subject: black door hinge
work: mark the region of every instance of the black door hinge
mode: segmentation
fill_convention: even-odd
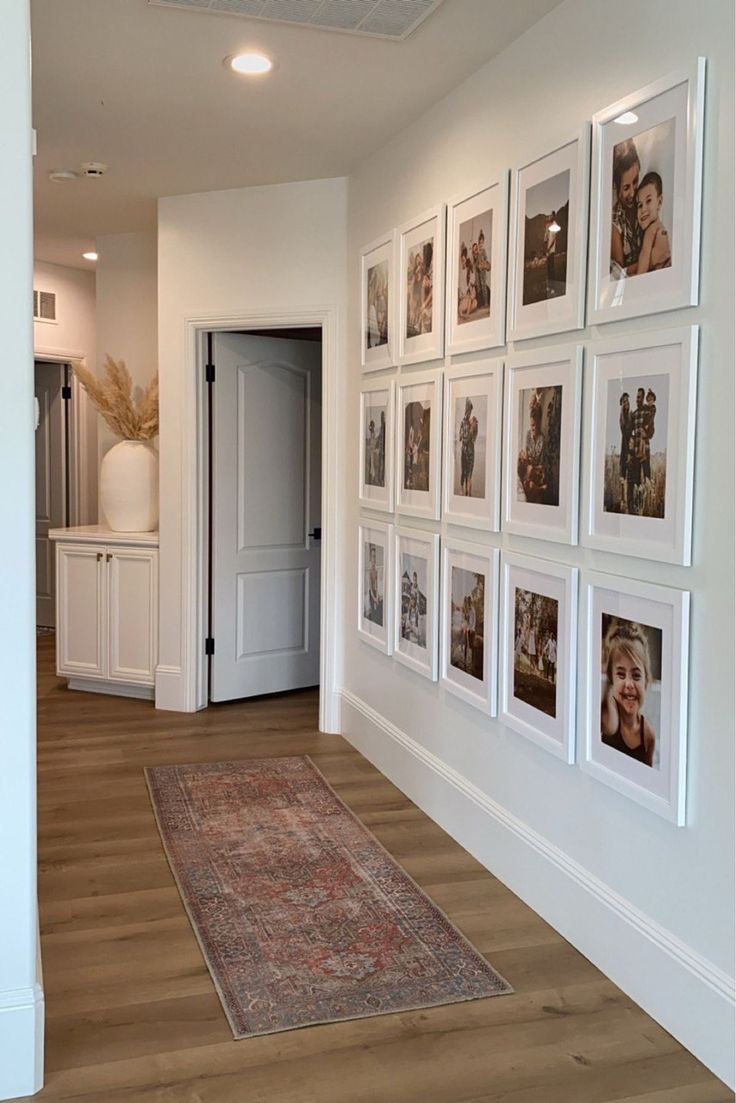
[[[215,367],[214,363],[208,363],[205,367],[205,381],[208,383],[215,383]]]
[[[66,384],[61,387],[61,393],[62,399],[66,400],[70,400],[72,397],[72,389],[70,385]]]
[[[205,639],[205,655],[210,656],[214,655],[215,651],[215,642],[213,637],[209,637]]]

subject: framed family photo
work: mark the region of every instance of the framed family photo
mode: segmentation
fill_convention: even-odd
[[[359,503],[365,507],[390,513],[393,509],[394,475],[393,461],[395,445],[394,415],[395,411],[395,384],[392,379],[362,385],[360,396],[359,492]]]
[[[442,410],[442,373],[438,371],[411,375],[398,382],[396,470],[396,506],[401,513],[437,520],[440,515],[440,465]]]
[[[439,534],[409,528],[396,528],[394,542],[394,592],[393,651],[395,659],[432,681],[437,681],[438,612],[437,599],[439,572]]]
[[[392,549],[393,526],[376,521],[364,521],[359,524],[358,573],[358,634],[365,641],[385,654],[390,655],[392,646],[393,618],[392,597],[393,592]]]
[[[575,762],[575,696],[577,601],[578,568],[515,553],[503,552],[501,571],[501,653],[499,718],[507,725],[567,763]]]
[[[500,180],[481,190],[452,201],[448,207],[447,290],[446,331],[448,352],[452,354],[495,347],[504,344],[505,336],[507,234],[508,208],[508,176],[505,172]]]
[[[395,365],[394,324],[395,273],[394,268],[394,231],[389,231],[361,250],[361,364],[364,371],[380,370]]]
[[[440,649],[440,675],[442,684],[451,692],[490,716],[496,715],[499,550],[447,539],[443,547],[441,644]]]
[[[445,205],[441,204],[399,228],[399,277],[397,285],[399,294],[398,353],[398,364],[411,364],[442,358],[444,351],[444,277]]]
[[[453,523],[494,532],[499,528],[500,504],[500,473],[502,417],[503,360],[473,363],[452,369],[445,374],[445,427],[443,457],[444,475],[443,520]]]
[[[578,329],[584,327],[590,147],[590,125],[586,124],[577,134],[559,146],[528,162],[513,172],[511,191],[511,266],[508,327],[510,339],[517,340]]]
[[[691,558],[698,326],[691,326],[591,344],[592,367],[588,399],[589,444],[585,451],[592,461],[586,465],[581,542],[589,547],[689,566]]]
[[[700,58],[688,69],[660,80],[628,96],[593,116],[592,192],[589,297],[589,321],[595,324],[698,304],[705,70],[705,58]]]
[[[509,357],[506,365],[503,497],[502,529],[516,534],[568,544],[577,544],[581,381],[582,377],[582,346],[562,347]]]
[[[678,825],[685,824],[689,593],[652,584],[591,572],[584,575],[583,598],[585,637],[584,671],[586,730],[581,767],[601,781]]]

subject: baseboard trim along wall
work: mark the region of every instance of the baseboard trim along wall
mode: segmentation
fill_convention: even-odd
[[[41,986],[37,984],[28,988],[0,991],[0,1099],[12,1099],[34,1094],[40,1090],[43,1084],[44,997]]]
[[[475,786],[350,691],[343,689],[341,716],[343,736],[426,813],[561,934],[720,1078],[734,1087],[734,1047],[736,1008],[732,979]]]

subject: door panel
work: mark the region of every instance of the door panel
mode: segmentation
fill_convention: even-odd
[[[39,406],[39,423],[35,436],[36,476],[36,579],[37,590],[36,609],[37,625],[55,627],[55,557],[48,538],[49,528],[60,527],[66,524],[66,459],[64,413],[62,390],[65,369],[61,364],[36,361],[35,367],[35,393]]]
[[[153,549],[132,549],[118,549],[107,553],[109,600],[109,635],[110,645],[109,680],[153,685],[155,667],[157,660],[157,598],[158,552]]]
[[[319,679],[320,545],[309,533],[320,526],[321,438],[321,344],[312,342],[237,334],[216,334],[213,341],[216,372],[213,400],[212,496],[212,625],[215,644],[210,690],[212,700],[221,701],[315,685]]]

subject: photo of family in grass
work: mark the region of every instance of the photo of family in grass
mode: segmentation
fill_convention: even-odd
[[[601,681],[602,685],[600,735],[603,744],[649,767],[659,768],[660,755],[659,740],[662,686],[661,681],[663,632],[659,628],[603,613],[601,619]]]
[[[404,409],[404,463],[403,486],[405,490],[429,492],[430,460],[431,400],[407,402]]]
[[[567,288],[568,223],[570,199],[570,170],[565,170],[526,189],[524,216],[524,266],[522,304],[526,305],[565,295]]]
[[[386,486],[386,421],[387,409],[386,405],[366,402],[364,406],[364,481],[366,486],[382,487]]]
[[[514,609],[514,647],[513,692],[514,697],[553,718],[557,717],[557,675],[559,603],[556,599],[515,586]]]
[[[461,223],[459,229],[457,284],[457,323],[462,324],[490,316],[491,294],[491,263],[489,257],[491,253],[492,210],[487,210]]]
[[[455,495],[483,499],[485,495],[485,463],[487,440],[487,413],[488,399],[486,395],[476,395],[456,398],[454,406],[453,433],[453,491]]]
[[[671,267],[673,263],[671,236],[674,198],[675,119],[671,118],[614,145],[612,153],[612,172],[610,276],[615,281],[634,277]]]
[[[401,600],[400,633],[402,639],[421,648],[427,649],[427,583],[428,567],[426,558],[403,552],[401,559]]]
[[[607,512],[653,518],[664,518],[667,470],[667,432],[669,405],[669,378],[665,373],[652,376],[640,376],[608,380],[607,387],[603,510]]]
[[[518,435],[519,448],[516,465],[517,477],[517,501],[559,507],[560,497],[560,461],[561,441],[562,385],[519,390]]]
[[[388,260],[384,259],[375,265],[368,268],[366,283],[367,302],[366,307],[366,330],[365,334],[366,348],[371,349],[388,344],[388,317],[389,267]]]
[[[484,621],[485,575],[453,566],[451,570],[450,603],[450,634],[449,661],[451,666],[483,682],[484,676]]]
[[[410,246],[407,253],[406,292],[406,339],[432,332],[433,310],[433,275],[434,237],[430,238]]]

